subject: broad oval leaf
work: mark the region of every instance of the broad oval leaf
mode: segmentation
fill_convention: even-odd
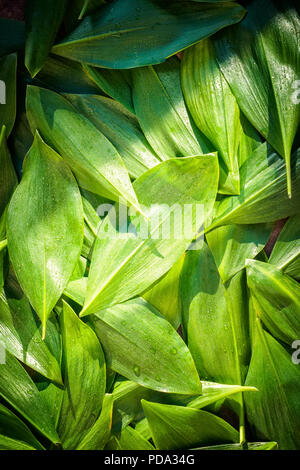
[[[131,184],[128,173],[122,160],[116,149],[108,140],[88,119],[76,112],[75,108],[63,97],[49,90],[30,86],[27,90],[27,116],[32,130],[38,130],[47,143],[51,144],[62,156],[70,166],[78,180],[80,186],[92,192],[117,201],[121,197],[137,207],[137,199]]]
[[[184,449],[199,444],[205,445],[221,443],[237,442],[239,437],[238,432],[224,420],[208,412],[184,407],[152,403],[142,400],[143,408],[149,424],[153,440],[157,449],[164,450]]]
[[[292,193],[291,170],[290,158],[292,146],[300,120],[300,106],[293,98],[295,91],[295,85],[300,75],[300,60],[299,55],[300,41],[299,37],[300,19],[295,9],[290,2],[275,2],[271,0],[255,0],[248,8],[248,13],[244,21],[230,29],[226,30],[226,35],[221,35],[216,42],[217,57],[221,68],[236,98],[241,109],[249,120],[285,160],[287,172],[287,184],[289,197]]]
[[[137,119],[122,106],[115,101],[105,97],[97,96],[66,95],[67,99],[77,108],[79,112],[87,117],[106,137],[115,147],[124,161],[130,175],[135,178],[139,176],[147,170],[158,164],[161,160],[157,158],[153,150],[148,143],[139,126]]]
[[[18,279],[21,286],[40,318],[43,326],[43,337],[45,337],[47,319],[51,311],[59,299],[73,272],[80,255],[83,237],[83,213],[80,193],[76,182],[71,172],[60,157],[42,141],[37,133],[34,142],[24,162],[24,174],[21,182],[14,194],[8,210],[7,233],[9,254]]]
[[[139,294],[144,291],[167,272],[185,251],[203,223],[205,218],[211,211],[216,195],[218,180],[218,170],[216,153],[202,156],[168,160],[147,171],[134,182],[134,188],[145,213],[149,216],[148,220],[138,217],[137,222],[138,234],[118,232],[114,227],[115,219],[111,224],[109,216],[100,226],[93,253],[84,307],[81,315],[86,315],[116,303],[124,301]],[[183,226],[182,220],[183,214],[188,222]]]
[[[218,5],[195,4],[188,1],[176,0],[116,0],[111,4],[103,7],[98,13],[93,16],[85,18],[75,31],[52,49],[54,53],[85,63],[102,67],[123,69],[159,63],[164,61],[168,57],[182,50],[225,27],[241,20],[245,14],[245,10],[235,3],[229,3]]]
[[[100,412],[105,392],[106,370],[104,355],[100,344],[97,337],[92,329],[81,321],[69,305],[64,302],[60,319],[63,343],[63,368],[65,388],[61,410],[57,429],[64,449],[73,449],[77,447],[87,434],[95,423]]]
[[[187,394],[201,394],[201,384],[193,360],[187,347],[181,338],[171,325],[162,317],[156,309],[143,299],[135,299],[97,312],[92,318],[92,323],[104,349],[108,366],[129,379],[151,389],[165,392]]]

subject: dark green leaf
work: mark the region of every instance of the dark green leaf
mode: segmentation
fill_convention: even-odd
[[[1,129],[3,125],[6,126],[6,136],[9,136],[13,128],[16,116],[16,82],[17,60],[17,54],[10,54],[0,59],[0,104],[1,110],[0,125]]]
[[[43,0],[42,2],[38,0],[27,0],[25,12],[26,16],[26,36],[25,59],[25,65],[33,77],[41,70],[54,42],[66,9],[68,0]]]
[[[245,9],[234,3],[229,3],[218,5],[197,4],[180,0],[117,0],[103,8],[100,12],[93,16],[85,18],[75,31],[70,34],[65,40],[53,48],[54,53],[85,63],[102,67],[123,69],[159,63],[164,61],[168,57],[180,51],[223,28],[241,20],[245,13]]]

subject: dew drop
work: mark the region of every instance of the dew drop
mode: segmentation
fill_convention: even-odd
[[[137,377],[140,376],[140,367],[139,366],[135,366],[133,369],[134,373]]]

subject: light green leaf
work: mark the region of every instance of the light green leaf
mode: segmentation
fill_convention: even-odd
[[[0,59],[0,104],[1,110],[0,125],[1,129],[4,124],[6,127],[6,136],[9,136],[13,128],[16,116],[16,82],[17,60],[17,54],[14,53],[6,56]]]
[[[284,162],[278,155],[271,150],[265,142],[257,148],[249,159],[245,162],[241,168],[240,174],[241,188],[243,188],[240,195],[227,197],[216,204],[215,213],[215,218],[210,228],[221,225],[236,224],[252,224],[272,222],[277,220],[299,212],[300,184],[300,148],[295,152],[292,159],[292,181],[294,186],[293,197],[290,199],[286,193],[285,172]]]
[[[117,201],[120,196],[129,201],[132,205],[137,206],[137,200],[126,169],[119,154],[114,147],[98,129],[85,117],[77,113],[75,108],[63,97],[51,91],[36,87],[27,87],[27,116],[32,130],[38,129],[44,139],[58,151],[70,166],[78,180],[80,186],[90,191]]]
[[[215,5],[196,4],[187,1],[177,0],[152,1],[148,0],[116,0],[113,4],[109,4],[93,16],[85,18],[79,26],[66,39],[52,48],[54,53],[85,63],[99,67],[123,69],[159,63],[164,61],[168,57],[182,50],[225,27],[241,20],[245,13],[245,9],[234,3]]]
[[[252,295],[255,300],[254,306],[258,316],[272,334],[278,339],[290,345],[296,340],[300,339],[300,286],[296,281],[285,275],[277,268],[267,263],[253,260],[247,260],[247,281]]]
[[[7,233],[9,254],[19,282],[26,295],[42,321],[44,339],[46,331],[46,323],[51,311],[59,299],[73,272],[80,254],[83,236],[83,216],[81,198],[77,184],[70,170],[56,153],[42,141],[37,133],[34,142],[24,162],[24,173],[21,183],[16,190],[11,201],[8,212]]]
[[[247,371],[250,350],[248,325],[247,302],[247,297],[244,272],[238,273],[227,284],[223,285],[209,248],[205,245],[201,251],[189,251],[186,255],[181,278],[181,296],[183,308],[183,326],[188,346],[194,358],[200,377],[205,380],[211,380],[217,382],[242,385]]]
[[[258,439],[262,438],[278,442],[280,449],[298,449],[300,445],[299,427],[300,411],[299,393],[300,373],[299,365],[293,364],[291,354],[286,350],[271,336],[264,330],[257,319],[255,331],[253,349],[253,353],[247,378],[246,385],[256,386],[260,392],[245,395],[245,400],[248,420],[254,431]]]
[[[4,345],[7,350],[22,362],[46,377],[58,383],[62,383],[60,367],[60,339],[56,324],[54,319],[49,319],[47,335],[44,342],[42,339],[42,326],[38,318],[32,310],[28,301],[24,296],[21,300],[13,299],[7,299],[3,293],[0,298],[0,342]]]
[[[0,139],[0,216],[2,215],[18,182],[14,167],[11,158],[6,142],[5,131],[6,129],[4,125],[1,130]]]
[[[113,395],[107,394],[104,396],[102,408],[100,416],[81,442],[80,443],[77,448],[77,450],[102,450],[106,444],[109,439],[111,432],[112,421],[113,407]]]
[[[204,445],[231,442],[236,442],[239,436],[237,431],[225,421],[214,415],[205,411],[177,406],[152,403],[142,400],[143,408],[149,424],[153,440],[157,449],[167,450],[182,449],[201,444]]]
[[[151,389],[167,392],[193,395],[201,392],[201,385],[191,356],[183,340],[168,322],[160,315],[158,311],[143,299],[135,299],[98,312],[92,317],[92,325],[104,348],[108,367],[114,370],[129,379]]]
[[[213,42],[209,39],[205,39],[186,51],[183,56],[182,67],[182,84],[185,100],[196,124],[218,151],[220,166],[220,185],[219,192],[226,194],[240,194],[239,162],[238,151],[241,135],[240,111],[234,96],[220,70],[216,60]]]
[[[272,231],[272,224],[254,224],[252,225],[229,225],[218,227],[206,234],[207,243],[212,253],[220,275],[223,282],[227,281],[238,272],[245,267],[246,259],[254,259],[256,255],[262,251]]]
[[[249,120],[286,161],[288,193],[290,197],[292,193],[290,155],[293,143],[300,120],[300,106],[292,99],[295,92],[295,84],[300,75],[300,62],[299,53],[300,41],[298,32],[300,27],[300,18],[290,2],[281,3],[270,0],[257,0],[247,7],[248,13],[244,21],[237,26],[227,30],[225,35],[220,35],[216,42],[217,57],[222,71],[236,98],[241,109]]]
[[[144,294],[142,297],[155,307],[172,325],[177,330],[181,322],[181,308],[179,292],[179,281],[184,259],[184,254],[173,266],[168,273]]]
[[[17,359],[12,356],[8,351],[6,351],[4,364],[0,364],[0,395],[37,429],[52,442],[56,444],[60,442],[54,426],[48,405],[40,394],[35,384]]]
[[[281,269],[287,274],[300,281],[300,214],[297,214],[288,220],[281,231],[269,258],[269,262]]]
[[[73,449],[77,447],[90,430],[95,423],[100,412],[105,392],[105,384],[106,376],[104,355],[100,344],[95,334],[88,325],[84,324],[77,316],[70,306],[64,302],[63,311],[60,318],[63,341],[63,365],[65,389],[58,427],[58,433],[61,437],[62,443],[64,449]]]
[[[125,301],[143,292],[166,273],[185,251],[203,223],[206,216],[210,214],[216,195],[218,180],[218,170],[216,153],[207,155],[168,160],[147,171],[134,182],[134,188],[148,220],[140,217],[133,221],[138,233],[122,233],[122,228],[117,231],[114,227],[114,220],[110,221],[110,214],[105,220],[100,227],[94,248],[88,283],[86,299],[81,316],[93,313],[110,305]],[[184,224],[184,231],[182,225],[182,213],[189,222]],[[113,219],[114,210],[111,214]]]
[[[41,70],[54,42],[62,21],[67,5],[67,0],[44,0],[41,2],[38,0],[27,0],[25,12],[26,35],[25,58],[25,65],[33,77]]]
[[[66,95],[66,97],[80,113],[87,117],[105,136],[115,147],[124,161],[130,175],[135,178],[139,176],[148,169],[153,167],[160,162],[141,131],[137,119],[121,105],[115,101],[105,97],[98,96]]]
[[[137,68],[132,70],[133,90],[133,97],[135,112],[144,133],[149,142],[159,157],[163,160],[170,158],[186,156],[199,155],[215,150],[197,129],[189,114],[185,104],[180,81],[180,61],[175,56],[164,63],[154,67]]]

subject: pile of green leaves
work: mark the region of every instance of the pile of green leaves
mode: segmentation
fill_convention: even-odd
[[[0,81],[6,85],[6,103],[0,106],[0,449],[152,450],[157,449],[300,449],[300,366],[297,353],[300,343],[300,160],[299,138],[300,20],[296,3],[256,0],[245,2],[186,0],[29,0],[26,4],[25,23],[0,18]],[[172,222],[172,206],[194,208],[198,203],[204,208],[199,225],[178,238],[172,231],[168,239],[157,236],[164,222]],[[119,226],[112,226],[110,217],[98,207],[113,207],[118,214],[127,206],[130,210],[125,226],[155,221],[153,230],[143,239]],[[276,220],[288,219],[271,252],[268,241]]]

